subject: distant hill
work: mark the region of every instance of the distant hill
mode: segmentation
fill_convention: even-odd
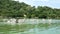
[[[60,9],[58,9],[54,8],[54,9],[50,7],[44,6],[45,7],[40,6],[39,5],[36,9],[35,6],[31,7],[31,6],[23,2],[21,2],[10,0],[0,0],[0,16],[4,17],[8,17],[9,19],[9,17],[14,18],[18,17],[27,18],[41,18],[50,19],[48,18],[56,19],[60,19]],[[27,16],[24,16],[25,15]]]

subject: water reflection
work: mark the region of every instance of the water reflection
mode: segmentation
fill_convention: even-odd
[[[60,34],[60,26],[56,26],[58,27],[48,28],[50,29],[46,29],[42,28],[44,29],[37,28],[33,28],[23,32],[21,32],[18,30],[13,29],[9,31],[10,30],[6,31],[8,30],[2,31],[0,31],[0,34]]]
[[[18,25],[19,23],[14,25],[7,25],[7,24],[4,25],[4,24],[0,24],[0,34],[60,34],[60,21],[59,20],[52,20],[52,23],[50,25],[49,22],[47,20],[43,20],[43,21],[46,21],[47,23],[45,23],[43,24],[43,23],[38,23],[38,24],[23,24],[23,25]],[[37,23],[37,22],[43,22],[39,20],[37,20],[37,22],[36,22]],[[30,21],[30,23],[35,21]],[[36,20],[35,20],[36,21]],[[50,21],[51,21],[51,20]]]

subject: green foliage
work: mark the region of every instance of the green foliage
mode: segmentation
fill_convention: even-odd
[[[23,2],[20,3],[20,2],[12,0],[0,0],[0,16],[7,17],[12,17],[13,18],[20,17],[24,18],[24,15],[26,15],[26,18],[37,18],[35,17],[40,18],[46,18],[44,19],[48,18],[49,19],[50,18],[55,19],[59,19],[60,17],[60,9],[58,9],[54,8],[54,9],[50,7],[44,6],[38,6],[36,9],[35,6],[31,7],[30,5],[26,4]]]

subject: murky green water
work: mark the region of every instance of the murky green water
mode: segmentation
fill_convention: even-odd
[[[41,24],[43,23],[35,24],[25,24],[17,25],[19,24],[12,25],[4,24],[0,24],[0,34],[60,34],[60,22],[56,23],[54,23],[48,24],[50,23]]]
[[[12,25],[12,26],[6,25],[5,26],[0,26],[0,34],[60,34],[60,26],[59,25],[58,26],[54,25],[54,26],[41,26],[39,27],[36,24],[35,26],[37,26],[37,27],[35,27],[33,28],[33,27],[28,27],[28,26],[27,27],[25,26],[26,28],[23,27],[21,28],[18,27],[19,25],[17,26]],[[23,28],[23,29],[22,28]]]

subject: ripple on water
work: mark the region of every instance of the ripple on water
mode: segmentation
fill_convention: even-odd
[[[14,31],[13,30],[6,33],[9,34],[60,34],[60,27],[56,27],[52,28],[40,31],[42,30],[38,28],[34,28],[27,31],[22,32]],[[3,32],[0,32],[0,34],[3,34]]]
[[[49,28],[51,29],[41,31],[37,28],[31,29],[28,31],[23,32],[20,34],[60,34],[60,28],[59,30],[60,27],[55,27],[53,28]]]

